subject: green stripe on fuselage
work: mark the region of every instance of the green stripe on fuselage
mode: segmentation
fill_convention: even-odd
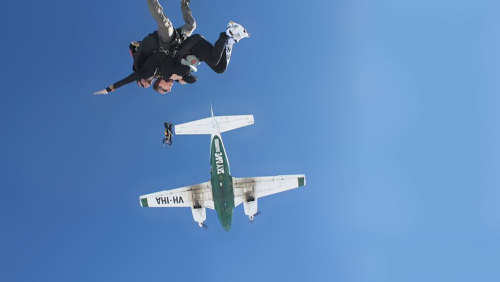
[[[214,202],[214,206],[221,224],[227,232],[231,226],[234,204],[234,196],[232,180],[229,171],[229,167],[226,154],[220,137],[216,135],[212,139],[210,159],[211,167],[211,174],[212,194]]]

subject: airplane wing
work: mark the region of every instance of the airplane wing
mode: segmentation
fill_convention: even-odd
[[[245,201],[245,197],[250,197],[259,198],[285,191],[297,188],[306,184],[305,174],[300,174],[298,175],[286,175],[262,177],[233,178],[233,185],[235,197],[235,207]]]
[[[169,190],[167,190],[140,196],[140,201],[141,207],[204,207],[214,209],[214,205],[212,197],[211,185],[210,182],[206,182],[198,184]]]
[[[176,135],[193,134],[209,134],[213,131],[212,126],[212,118],[206,118],[198,120],[180,124],[174,126],[175,133]]]
[[[213,122],[213,117],[198,120],[176,125],[174,127],[176,135],[201,134],[211,134],[214,130],[212,120]],[[234,115],[232,116],[218,116],[214,117],[215,121],[219,128],[221,133],[242,127],[254,124],[254,119],[253,115]]]
[[[254,119],[253,115],[235,115],[233,116],[219,116],[215,117],[217,123],[219,127],[221,133],[236,129],[242,127],[254,124]]]

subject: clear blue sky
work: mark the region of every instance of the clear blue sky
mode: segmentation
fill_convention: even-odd
[[[1,233],[0,281],[324,281],[500,281],[500,190],[499,109],[500,73],[500,1],[459,1],[362,1],[211,1],[191,0],[199,32],[213,42],[229,20],[241,21],[253,36],[236,44],[228,71],[220,76],[202,65],[196,85],[175,87],[171,95],[163,96],[130,84],[105,97],[90,94],[127,75],[132,67],[127,45],[156,29],[144,1],[8,1],[2,4],[0,138]],[[198,229],[189,209],[141,209],[138,202],[141,194],[203,182],[209,179],[209,136],[174,136],[174,146],[162,148],[162,121],[185,122],[209,116],[211,102],[217,115],[255,114],[255,125],[223,134],[234,177],[306,173],[307,187],[259,200],[261,215],[250,225],[241,206],[235,209],[232,229],[227,233],[221,228],[215,212],[207,211],[209,230]],[[177,27],[182,23],[178,1],[160,1]]]

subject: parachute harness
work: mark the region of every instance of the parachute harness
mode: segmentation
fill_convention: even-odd
[[[169,57],[182,64],[190,67],[191,71],[196,72],[197,70],[197,66],[201,64],[200,60],[194,55],[190,54],[186,56],[189,51],[202,37],[201,35],[197,34],[190,37],[184,40],[182,40],[181,36],[176,33],[176,38],[172,40],[167,49],[165,49],[161,45],[157,51],[165,54],[166,56],[164,60]]]

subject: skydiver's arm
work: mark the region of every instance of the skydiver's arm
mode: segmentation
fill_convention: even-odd
[[[170,79],[172,79],[176,81],[181,84],[191,84],[196,82],[197,81],[197,77],[196,76],[191,74],[192,73],[189,73],[183,76],[179,76],[175,74],[170,77]]]
[[[157,23],[159,39],[164,42],[169,43],[174,33],[174,29],[171,21],[164,15],[163,11],[163,7],[159,4],[158,0],[147,0],[149,9],[151,14]]]
[[[148,79],[155,75],[156,70],[165,59],[165,55],[161,52],[156,52],[146,60],[144,64],[141,69],[137,70],[125,78],[109,86],[105,89],[96,92],[93,94],[107,94],[114,91],[118,88],[131,82],[143,79]]]
[[[156,61],[157,57],[157,56],[153,55],[146,61],[143,67],[139,70],[134,72],[125,78],[113,84],[107,88],[108,92],[111,92],[124,85],[131,83],[131,82],[143,79],[147,79],[153,76],[155,72],[158,61]]]
[[[172,74],[169,78],[170,79],[177,82],[181,84],[186,84],[186,83],[183,79],[183,77],[176,74]]]
[[[191,84],[196,82],[197,80],[197,76],[193,75],[190,72],[188,75],[184,76],[182,80],[186,83]]]
[[[193,16],[190,8],[189,5],[190,0],[181,0],[181,5],[182,15],[185,22],[186,23],[182,26],[180,28],[181,31],[183,36],[188,37],[191,35],[196,28],[196,22]]]
[[[143,79],[147,79],[153,76],[154,74],[154,69],[150,69],[143,67],[141,70],[134,72],[125,78],[109,86],[109,87],[105,89],[109,92],[115,91],[116,89],[132,82],[137,81]]]
[[[121,80],[109,86],[105,89],[96,92],[93,94],[107,94],[114,91],[120,87],[130,83],[136,81],[143,79],[147,79],[153,76],[155,72],[157,65],[159,64],[158,59],[158,55],[155,54],[148,59],[144,65],[140,70],[134,72],[128,76]]]
[[[167,77],[172,79],[175,80],[181,79],[186,76],[190,74],[190,69],[188,66],[173,62],[170,60],[171,61],[166,61],[161,65],[160,72],[161,73],[163,77]]]
[[[173,74],[168,78],[173,80],[176,81],[182,80],[183,77],[176,74]]]
[[[107,88],[105,89],[109,91],[109,90],[113,91],[119,88],[120,87],[130,83],[136,81],[140,79],[139,74],[138,72],[134,72],[125,78],[113,84]]]
[[[176,74],[172,74],[169,78],[170,79],[176,81],[180,84],[184,84],[182,85],[189,83],[189,84],[193,83],[197,81],[197,77],[193,75],[190,73],[187,74],[183,76],[185,77]]]
[[[103,94],[107,94],[114,91],[118,88],[129,83],[137,80],[138,79],[138,75],[136,71],[125,78],[113,84],[102,90],[95,92],[94,93],[94,94],[99,95]]]
[[[137,80],[137,83],[139,87],[146,88],[150,87],[154,78],[155,77],[150,77],[152,78],[145,79],[141,79]]]

